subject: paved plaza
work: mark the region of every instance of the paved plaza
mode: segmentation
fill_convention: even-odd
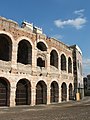
[[[12,108],[7,108],[9,107],[5,108],[7,107],[0,108],[0,120],[90,120],[90,98],[86,99],[76,102],[77,101],[75,101],[64,103],[50,105],[28,106],[20,106]]]

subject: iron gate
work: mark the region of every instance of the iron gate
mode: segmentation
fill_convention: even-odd
[[[63,83],[61,87],[61,100],[63,101],[67,101],[67,88],[66,83]]]
[[[7,85],[5,81],[4,80],[0,80],[0,106],[7,106],[7,91],[8,93],[7,89]]]
[[[47,90],[46,85],[42,84],[43,83],[38,83],[36,87],[36,104],[46,104],[47,100]]]
[[[18,82],[16,92],[16,105],[27,105],[28,103],[28,88],[26,82],[23,80],[22,80]]]
[[[63,101],[67,101],[67,93],[63,91],[62,94],[61,98],[62,97],[61,101],[62,100]]]
[[[69,87],[69,100],[73,100],[73,93],[72,84],[70,84]]]
[[[56,102],[58,102],[59,96],[59,89],[57,84],[56,83],[52,83],[51,86],[51,103]]]

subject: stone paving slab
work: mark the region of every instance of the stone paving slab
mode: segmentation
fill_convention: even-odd
[[[70,102],[57,104],[49,105],[45,105],[29,106],[20,106],[12,108],[5,107],[1,108],[0,109],[0,120],[90,120],[90,100],[85,101],[81,100],[83,101],[74,102]]]

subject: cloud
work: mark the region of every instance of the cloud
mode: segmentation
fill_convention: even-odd
[[[62,35],[58,34],[54,35],[51,37],[58,39],[62,39],[64,37]]]
[[[69,19],[65,21],[63,21],[59,19],[54,21],[54,24],[59,28],[64,28],[64,26],[71,26],[77,28],[75,29],[79,29],[83,27],[83,24],[84,26],[87,21],[86,18],[77,18],[75,19]]]
[[[83,61],[83,75],[86,76],[89,74],[90,74],[90,58],[84,58]]]
[[[87,22],[86,17],[85,19],[83,12],[86,10],[82,9],[80,10],[73,11],[75,12],[73,13],[78,15],[78,17],[74,19],[71,19],[63,20],[59,19],[55,20],[54,23],[56,26],[56,27],[60,28],[64,28],[66,26],[71,26],[77,29],[81,29],[85,24]]]
[[[80,9],[82,10],[78,10],[74,11],[74,14],[79,15],[81,17],[83,17],[84,16],[83,11],[84,13],[85,9]]]
[[[90,58],[84,58],[83,61],[83,66],[86,67],[90,67]]]

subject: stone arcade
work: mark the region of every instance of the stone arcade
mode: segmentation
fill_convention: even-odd
[[[77,64],[77,60],[75,64],[75,61],[76,57],[74,57],[74,55],[76,48],[75,46],[68,46],[61,42],[53,38],[50,38],[43,34],[42,29],[37,27],[32,24],[25,22],[23,22],[21,27],[15,22],[2,17],[0,17],[0,106],[8,106],[12,107],[18,105],[30,105],[43,104],[47,104],[58,103],[63,101],[67,101],[71,100],[75,93],[75,84],[77,89],[78,80],[75,81],[75,71],[76,67],[73,66]],[[80,52],[79,51],[80,56],[78,62],[80,62],[80,68],[82,65],[82,56]],[[82,76],[80,73],[81,79],[82,82]]]

